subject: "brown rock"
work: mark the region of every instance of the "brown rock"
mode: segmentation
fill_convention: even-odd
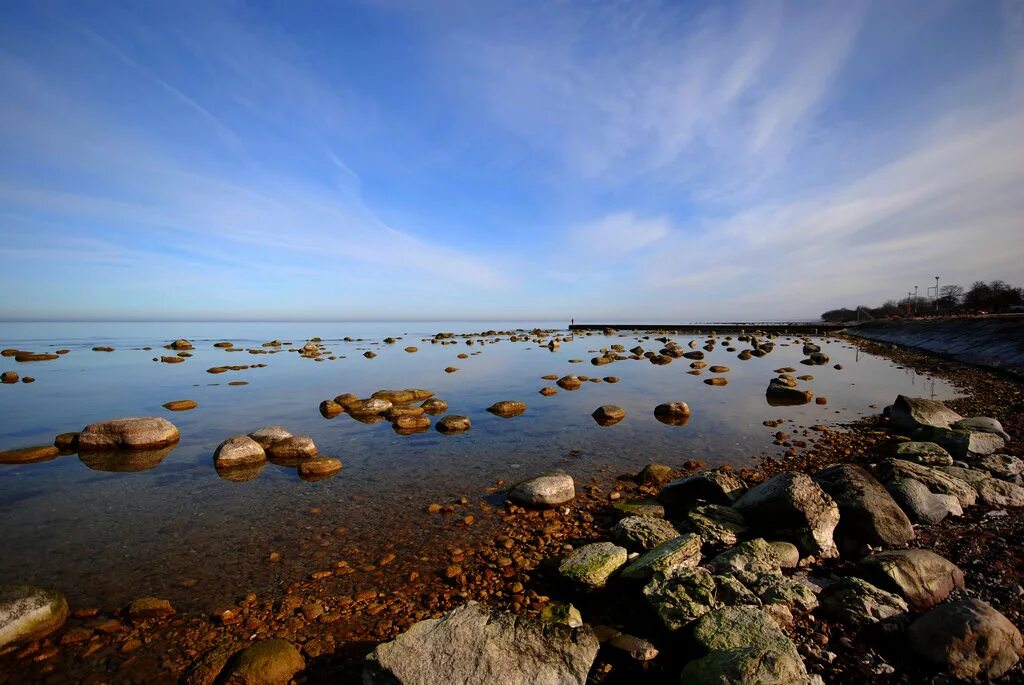
[[[184,411],[191,410],[197,407],[198,403],[193,400],[178,400],[174,401],[171,401],[164,404],[162,406],[170,411]]]

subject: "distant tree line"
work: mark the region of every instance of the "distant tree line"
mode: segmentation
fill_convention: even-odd
[[[960,285],[940,286],[937,298],[907,296],[901,300],[890,300],[877,307],[859,306],[855,309],[841,308],[824,312],[820,317],[827,322],[841,322],[872,318],[886,318],[911,314],[926,315],[930,314],[993,313],[1014,311],[1024,306],[1024,288],[1012,286],[1001,280],[996,280],[989,282],[975,281],[967,291]]]

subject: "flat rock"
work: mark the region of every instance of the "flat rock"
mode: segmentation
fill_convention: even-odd
[[[931,466],[953,465],[953,457],[941,446],[933,442],[909,441],[898,444],[894,450],[895,456],[900,459]]]
[[[650,550],[659,545],[680,536],[680,532],[669,522],[663,519],[639,516],[627,516],[619,521],[611,530],[611,536],[619,544],[634,552]]]
[[[964,588],[964,574],[956,565],[931,551],[919,549],[885,551],[866,557],[858,565],[857,574],[881,589],[896,593],[905,599],[911,608],[919,611],[927,609],[944,601],[955,588]]]
[[[175,611],[171,604],[168,600],[152,597],[143,597],[133,601],[128,608],[127,613],[129,617],[134,620],[144,620],[168,618],[175,615]]]
[[[276,459],[305,459],[314,457],[318,455],[318,449],[310,436],[302,436],[293,436],[281,439],[273,442],[267,451],[268,455]]]
[[[552,473],[539,476],[523,481],[512,486],[509,491],[509,499],[524,505],[550,507],[565,504],[575,498],[575,492],[574,481],[570,475],[563,473]]]
[[[734,503],[733,507],[743,514],[752,529],[794,541],[802,553],[823,557],[837,556],[838,552],[833,539],[833,533],[840,519],[838,505],[808,475],[796,472],[787,472],[778,475],[755,487]]]
[[[1019,630],[1007,618],[984,601],[972,598],[944,604],[933,609],[916,620],[908,630],[909,643],[917,654],[959,678],[973,680],[980,679],[989,680],[999,678],[1014,667],[1024,652],[1024,640]]]
[[[175,444],[180,440],[180,433],[172,423],[160,417],[127,417],[90,424],[84,428],[79,437],[79,451],[119,449],[137,450],[154,449]]]
[[[882,484],[863,468],[855,464],[839,464],[820,471],[814,477],[814,481],[838,504],[840,519],[834,533],[835,538],[844,552],[855,553],[864,545],[891,547],[905,546],[916,537],[911,522]]]
[[[723,471],[705,471],[671,482],[660,491],[657,498],[665,507],[668,518],[681,518],[700,501],[713,504],[730,505],[746,492],[746,487],[741,480]]]
[[[627,562],[628,554],[626,549],[609,542],[598,542],[584,545],[573,551],[562,560],[559,565],[559,574],[564,578],[575,584],[588,588],[594,589],[604,587],[609,577]]]
[[[332,476],[343,470],[341,460],[331,457],[318,456],[313,458],[306,460],[299,464],[299,475],[305,480],[318,480]]]
[[[525,402],[509,400],[504,400],[492,404],[486,411],[496,415],[507,418],[518,416],[526,412],[527,406]]]
[[[247,435],[238,435],[227,439],[218,446],[214,454],[215,466],[219,469],[224,469],[243,466],[252,466],[266,461],[266,453],[259,443]]]
[[[186,411],[194,409],[199,405],[195,400],[175,400],[163,404],[162,406],[169,411]]]
[[[446,683],[468,685],[499,682],[505,685],[584,685],[600,645],[589,626],[573,629],[557,623],[548,623],[503,612],[491,612],[475,602],[471,602],[438,618],[418,622],[392,641],[377,646],[368,657],[363,679],[364,685],[424,685],[430,683]]]
[[[612,503],[612,507],[616,515],[621,516],[642,516],[654,518],[664,518],[665,514],[664,507],[652,498],[640,498],[642,499],[617,500]]]
[[[61,451],[54,445],[44,445],[5,451],[0,451],[0,464],[23,464],[32,463],[50,460],[58,456]]]
[[[820,606],[819,613],[833,620],[852,625],[861,625],[882,621],[908,612],[908,604],[898,595],[881,589],[857,577],[849,576],[825,588],[819,596]]]
[[[67,620],[69,612],[68,604],[63,594],[53,590],[26,584],[1,584],[0,589],[0,647],[14,643],[26,643],[45,638],[63,627]]]
[[[646,582],[659,573],[666,576],[672,575],[682,569],[695,567],[700,563],[702,542],[700,535],[689,533],[664,542],[644,553],[629,563],[621,572],[621,576],[624,580]]]

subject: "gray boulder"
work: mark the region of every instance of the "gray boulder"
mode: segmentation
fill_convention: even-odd
[[[1024,507],[1024,488],[1013,483],[995,478],[989,478],[973,484],[979,495],[980,500],[986,505],[998,507]]]
[[[1014,667],[1024,652],[1024,640],[1019,630],[1003,615],[985,602],[977,599],[967,599],[941,605],[918,618],[909,628],[908,635],[911,647],[919,655],[959,678],[989,680],[998,678]]]
[[[894,453],[897,458],[931,466],[953,465],[953,458],[944,448],[933,442],[910,441],[897,444]]]
[[[604,587],[609,577],[627,562],[628,556],[627,550],[609,542],[599,542],[585,545],[573,551],[560,562],[559,569],[560,575],[574,584],[593,589]]]
[[[915,398],[899,395],[891,407],[889,417],[894,426],[901,429],[913,430],[923,427],[933,427],[948,428],[951,423],[961,420],[963,417],[946,407],[942,402],[924,398]]]
[[[971,431],[941,427],[923,426],[910,432],[910,437],[915,441],[921,441],[932,442],[939,445],[949,453],[954,460],[962,460],[966,458],[971,447],[972,435]]]
[[[63,594],[53,590],[25,584],[2,584],[0,588],[0,648],[13,643],[26,643],[46,637],[63,627],[67,620],[69,611],[68,604]]]
[[[599,648],[598,640],[589,627],[572,628],[556,623],[548,623],[503,612],[491,612],[475,602],[471,602],[436,619],[420,621],[392,641],[377,646],[369,656],[363,674],[363,685],[406,685],[430,683],[447,683],[469,685],[500,682],[510,685],[583,685]]]
[[[956,565],[935,553],[921,549],[887,551],[866,557],[858,565],[857,574],[881,589],[896,593],[903,597],[912,608],[919,611],[927,609],[944,601],[954,589],[964,587],[964,574]]]
[[[665,542],[679,537],[680,533],[672,524],[663,519],[641,516],[627,516],[619,521],[611,530],[611,536],[618,543],[631,551],[645,551],[650,550]]]
[[[795,472],[786,472],[772,478],[754,488],[740,498],[733,506],[744,515],[753,530],[772,534],[793,541],[802,553],[825,557],[833,557],[839,555],[833,539],[833,532],[839,522],[839,510],[834,500],[828,495],[806,474]]]
[[[734,509],[723,505],[708,504],[696,506],[686,514],[686,525],[692,530],[701,536],[708,546],[714,549],[719,549],[735,545],[741,537],[747,533],[744,516]]]
[[[648,582],[657,572],[666,575],[671,575],[683,569],[696,567],[700,562],[702,541],[700,536],[690,533],[662,543],[633,560],[621,571],[622,580]]]
[[[785,559],[785,554],[781,547],[777,547],[761,538],[740,543],[716,556],[707,563],[707,567],[716,573],[723,574],[736,571],[779,572],[784,563],[792,559]]]
[[[674,481],[665,486],[658,494],[658,500],[665,508],[666,516],[673,519],[681,518],[700,501],[729,506],[746,491],[746,487],[740,479],[721,471],[705,471],[694,475]]]
[[[657,573],[643,589],[644,598],[657,614],[667,630],[673,631],[678,630],[691,623],[716,607],[715,583],[710,573],[705,569],[699,568],[684,569],[669,575]]]
[[[948,515],[961,516],[963,511],[958,499],[954,495],[932,493],[925,485],[916,480],[908,478],[900,478],[893,481],[886,486],[887,490],[896,502],[914,523],[935,524],[942,520]]]
[[[865,545],[892,547],[904,546],[914,539],[915,534],[910,520],[881,483],[861,467],[855,464],[839,464],[823,470],[814,476],[814,480],[838,504],[840,519],[834,535],[844,552],[857,552]]]
[[[567,503],[575,498],[575,492],[574,481],[570,475],[563,473],[553,473],[535,477],[521,482],[513,486],[509,492],[509,498],[516,502],[531,506],[552,507]]]
[[[707,655],[686,665],[679,681],[688,685],[737,685],[749,683],[764,685],[795,685],[809,682],[806,669],[794,645],[767,613],[755,607],[739,606],[719,609],[704,616],[695,624],[694,637]]]
[[[886,459],[878,464],[874,470],[874,475],[882,482],[887,484],[900,479],[907,478],[918,481],[927,487],[931,492],[954,495],[958,500],[962,507],[973,506],[977,499],[977,492],[967,483],[945,473],[941,470],[898,459]]]
[[[972,417],[959,420],[950,424],[950,428],[967,430],[974,432],[990,433],[996,435],[1005,441],[1009,441],[1010,437],[1005,431],[999,421],[993,418],[987,417]]]
[[[899,596],[881,589],[859,578],[850,576],[826,587],[819,596],[820,606],[818,613],[827,618],[847,624],[860,625],[881,621],[908,612],[908,604]]]
[[[814,610],[818,605],[818,599],[814,592],[807,586],[797,581],[776,572],[764,572],[736,571],[731,576],[740,582],[765,605],[781,604],[793,609],[797,609],[807,612]]]

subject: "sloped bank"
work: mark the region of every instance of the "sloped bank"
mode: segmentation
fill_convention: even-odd
[[[1024,377],[1024,316],[1003,316],[921,320],[892,320],[865,322],[845,329],[846,334],[865,339],[915,348],[950,357],[959,361],[1003,370]]]

